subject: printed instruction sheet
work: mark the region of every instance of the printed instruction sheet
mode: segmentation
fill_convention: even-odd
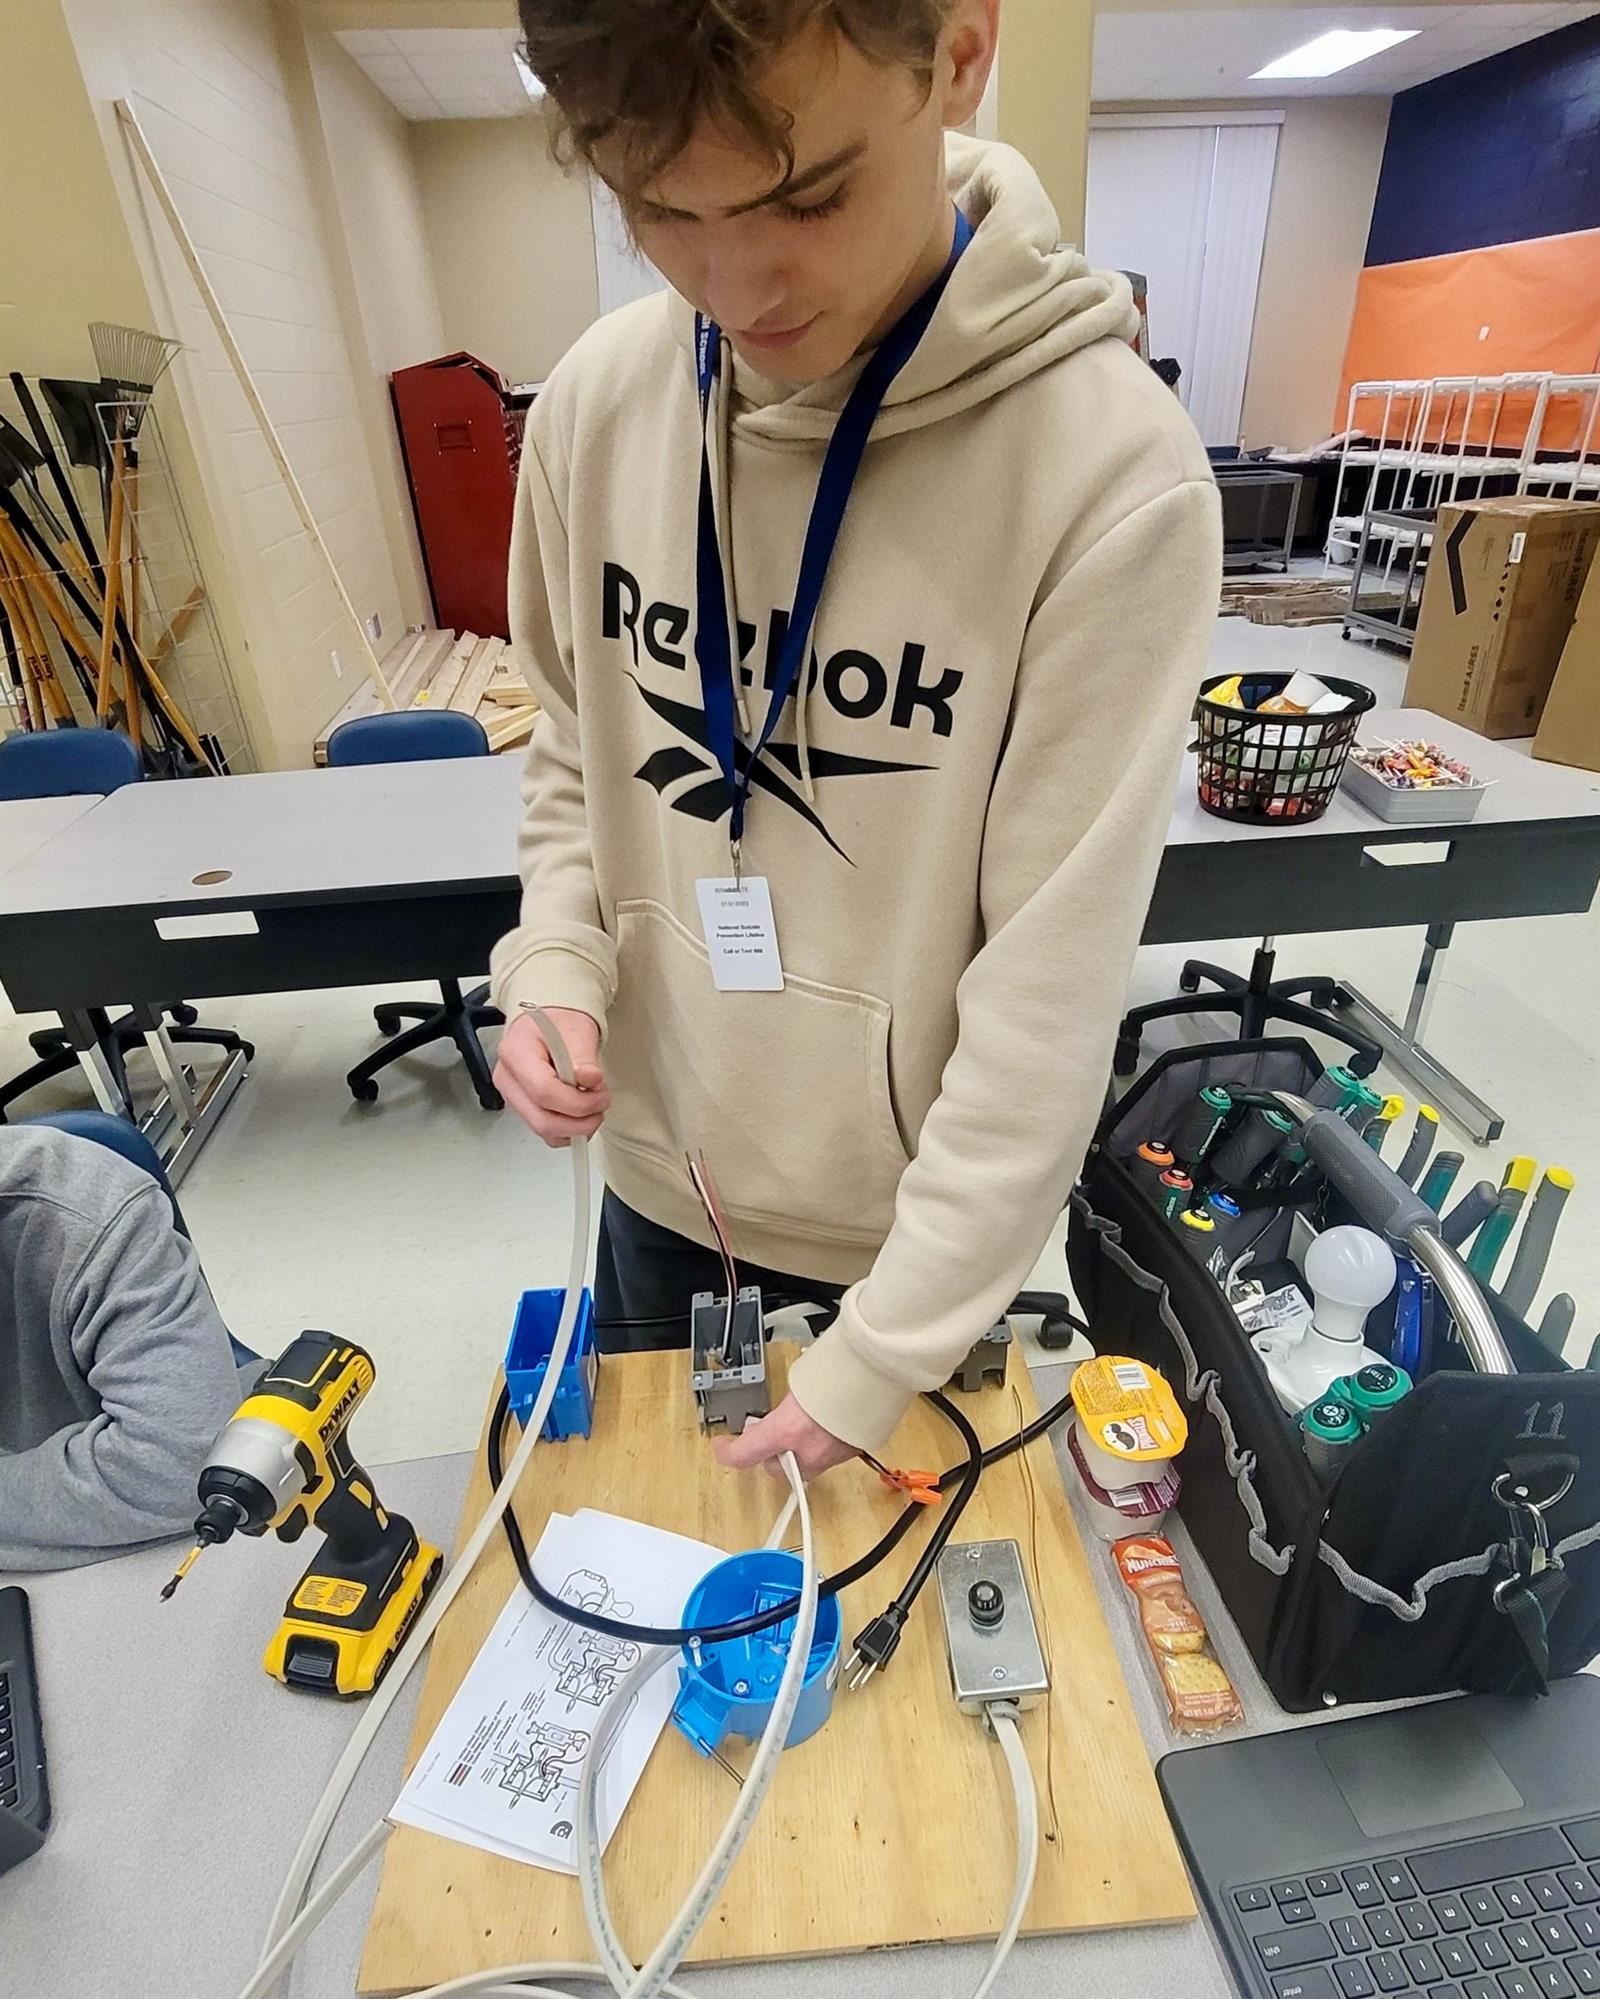
[[[575,1823],[579,1782],[596,1722],[643,1651],[639,1644],[590,1632],[555,1615],[531,1599],[519,1582],[391,1810],[389,1818],[551,1870],[576,1873]],[[552,1515],[532,1555],[535,1574],[564,1600],[620,1620],[674,1626],[696,1582],[725,1555],[707,1544],[590,1508],[571,1516]],[[630,1698],[631,1711],[612,1739],[597,1796],[601,1848],[608,1844],[672,1709],[678,1672],[667,1665]]]

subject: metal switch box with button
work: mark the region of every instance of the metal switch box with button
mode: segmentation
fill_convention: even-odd
[[[996,1702],[1011,1702],[1024,1709],[1035,1705],[1048,1693],[1050,1682],[1017,1541],[1005,1539],[952,1544],[940,1555],[936,1570],[955,1698],[964,1712],[975,1713]]]

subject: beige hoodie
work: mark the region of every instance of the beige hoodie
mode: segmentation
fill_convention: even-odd
[[[893,386],[867,447],[822,595],[799,737],[790,710],[757,768],[743,843],[744,869],[769,879],[786,982],[782,993],[717,992],[701,934],[695,880],[729,873],[727,792],[707,742],[693,642],[698,415],[688,308],[660,295],[603,318],[560,364],[531,412],[511,562],[512,628],[543,712],[529,752],[521,845],[522,917],[493,955],[496,1003],[574,1006],[602,1022],[613,1106],[602,1130],[607,1184],[651,1220],[710,1243],[683,1153],[704,1148],[742,1258],[849,1285],[838,1320],[790,1372],[791,1387],[812,1418],[856,1446],[879,1444],[916,1392],[940,1385],[1022,1285],[1071,1187],[1105,1088],[1114,1030],[1166,828],[1178,759],[1218,600],[1220,521],[1206,455],[1177,401],[1125,344],[1134,323],[1127,285],[1060,246],[1055,215],[1030,167],[1010,148],[951,138],[950,189],[976,231],[920,346]],[[826,439],[860,364],[797,392],[736,369],[716,411],[750,720],[760,724]]]

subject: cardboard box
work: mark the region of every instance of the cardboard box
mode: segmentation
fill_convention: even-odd
[[[1546,704],[1533,748],[1536,757],[1600,771],[1600,561],[1592,561],[1588,577]]]
[[[1444,505],[1438,512],[1404,698],[1406,707],[1425,707],[1492,739],[1533,735],[1539,722],[1600,538],[1600,504],[1520,497]]]

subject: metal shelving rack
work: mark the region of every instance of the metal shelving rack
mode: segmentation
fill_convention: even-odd
[[[1351,385],[1326,555],[1330,567],[1349,564],[1361,549],[1366,511],[1404,513],[1498,493],[1545,495],[1558,498],[1600,498],[1600,374],[1560,375],[1549,372],[1364,381]],[[1369,473],[1365,507],[1355,512],[1346,497],[1352,471]]]

